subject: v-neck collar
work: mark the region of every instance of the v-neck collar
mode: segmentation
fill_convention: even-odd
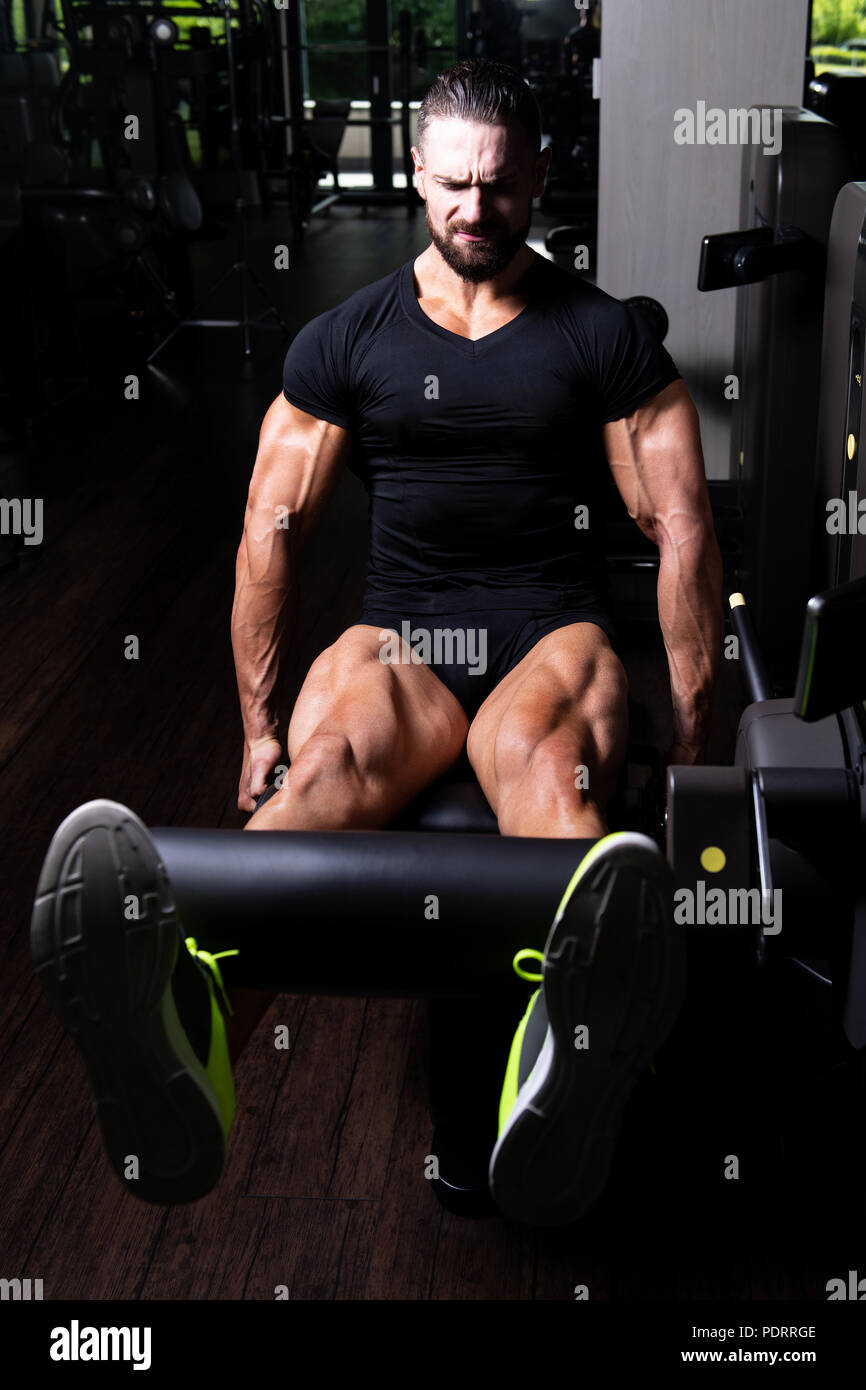
[[[534,294],[520,312],[507,323],[476,340],[472,340],[443,327],[427,315],[421,307],[414,289],[414,259],[404,264],[400,280],[400,293],[404,311],[416,325],[471,356],[477,356],[491,346],[496,346],[514,332],[534,306],[536,301]],[[535,253],[535,258],[517,285],[525,287],[531,284],[538,272],[542,258]]]

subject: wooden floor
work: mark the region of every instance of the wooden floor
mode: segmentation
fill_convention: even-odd
[[[797,1167],[782,1181],[780,1140],[765,1116],[797,1108],[803,1130],[834,1123],[822,1061],[804,1045],[793,1007],[788,1030],[760,1039],[742,1032],[743,1001],[720,994],[711,1007],[699,1000],[633,1100],[610,1189],[592,1216],[570,1231],[528,1232],[498,1220],[467,1222],[442,1211],[423,1175],[431,1138],[423,1069],[424,1001],[278,998],[252,1034],[236,1068],[238,1108],[227,1175],[213,1195],[189,1208],[153,1209],[129,1197],[106,1166],[82,1065],[40,993],[28,959],[29,912],[42,857],[59,820],[90,797],[111,797],[129,805],[149,824],[237,827],[241,734],[229,637],[234,558],[261,417],[278,390],[285,344],[277,334],[260,334],[252,364],[243,365],[233,335],[189,330],[142,379],[141,401],[123,399],[124,376],[137,367],[108,336],[88,387],[44,419],[36,438],[0,460],[0,494],[45,498],[45,542],[24,550],[19,568],[0,576],[0,764],[3,780],[0,892],[3,990],[0,1002],[0,1276],[42,1278],[46,1299],[271,1299],[282,1284],[293,1299],[572,1299],[583,1284],[592,1299],[823,1297],[825,1279],[856,1266],[851,1228],[827,1216],[833,1182]],[[426,246],[423,217],[411,222],[398,209],[369,220],[343,209],[315,224],[282,284],[281,304],[293,329]],[[290,703],[313,657],[358,615],[365,556],[363,492],[348,476],[304,557],[301,610],[287,695]],[[650,646],[633,643],[632,690],[655,707],[657,738],[668,728],[663,655],[656,635]],[[716,756],[727,757],[740,691],[727,673],[716,730]],[[734,1151],[744,1158],[742,1183],[723,1181],[723,1158]],[[782,1082],[767,1059],[779,1052],[796,1061],[794,1081]],[[227,248],[216,245],[198,267],[202,284]],[[281,229],[258,234],[262,266]],[[290,1028],[289,1053],[273,1048],[276,1025]],[[128,636],[140,639],[139,660],[123,658]]]

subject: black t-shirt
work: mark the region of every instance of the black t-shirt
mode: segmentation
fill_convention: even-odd
[[[412,260],[306,324],[292,341],[283,366],[284,395],[297,408],[354,432],[351,466],[369,494],[370,545],[365,606],[431,614],[488,608],[531,608],[541,612],[582,605],[604,589],[602,495],[611,478],[602,443],[601,424],[628,416],[680,376],[663,345],[629,308],[600,289],[537,255],[521,285],[530,302],[511,322],[473,342],[433,322],[417,303]]]

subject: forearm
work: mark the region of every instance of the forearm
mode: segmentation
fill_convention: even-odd
[[[671,539],[661,545],[658,590],[659,619],[668,659],[674,719],[674,743],[693,751],[696,758],[705,756],[713,694],[720,666],[722,633],[722,561],[712,526],[694,528],[687,537],[676,540]]]
[[[285,647],[294,622],[295,600],[295,569],[287,533],[275,529],[272,512],[270,522],[257,533],[254,523],[248,522],[237,556],[235,593],[231,621],[231,637],[245,739],[249,743],[267,737],[279,737],[280,701]]]

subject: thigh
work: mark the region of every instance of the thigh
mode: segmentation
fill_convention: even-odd
[[[379,654],[392,654],[395,647],[386,648],[379,627],[360,623],[349,628],[316,658],[297,697],[289,724],[287,744],[290,761],[294,763],[309,740],[320,735],[338,735],[349,742],[356,765],[369,776],[385,778],[396,792],[411,795],[439,776],[456,760],[464,746],[469,721],[457,701],[427,666],[406,659],[382,661]],[[408,657],[408,648],[401,646],[402,656]]]
[[[591,785],[597,788],[603,801],[611,794],[626,751],[628,731],[628,686],[625,671],[605,632],[593,622],[577,622],[557,629],[540,639],[525,657],[503,678],[481,706],[468,732],[467,751],[471,764],[494,810],[498,787],[525,774],[531,760],[542,746],[548,752],[588,765]]]

